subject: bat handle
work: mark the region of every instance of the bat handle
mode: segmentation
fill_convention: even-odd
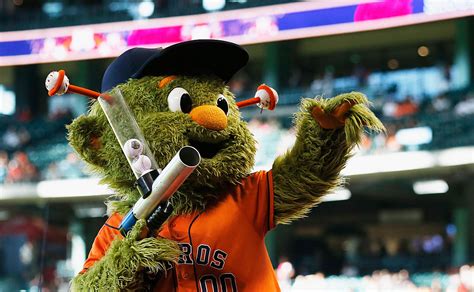
[[[150,234],[152,234],[162,226],[165,221],[166,221],[173,211],[173,207],[169,201],[168,200],[159,204],[157,207],[149,217],[147,220],[147,225],[149,229]]]

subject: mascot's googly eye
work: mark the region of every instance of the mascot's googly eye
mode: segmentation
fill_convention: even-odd
[[[223,110],[226,115],[228,115],[228,113],[229,107],[228,102],[224,95],[220,94],[217,101],[217,106]]]
[[[168,104],[169,108],[172,112],[176,112],[181,111],[179,112],[187,113],[191,112],[192,106],[192,101],[190,96],[188,92],[184,89],[180,87],[176,87],[169,93],[168,98]]]

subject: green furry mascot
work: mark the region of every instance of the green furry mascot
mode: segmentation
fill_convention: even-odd
[[[232,43],[214,40],[198,40],[178,44],[162,49],[133,48],[120,56],[108,67],[103,79],[102,93],[115,88],[121,91],[133,113],[160,167],[164,167],[182,146],[191,145],[199,151],[203,161],[170,200],[175,210],[155,236],[144,236],[145,222],[141,219],[124,238],[117,229],[123,217],[141,196],[134,185],[135,178],[98,103],[93,103],[89,113],[79,117],[68,126],[70,143],[91,168],[102,176],[102,181],[115,190],[115,195],[107,202],[109,218],[97,235],[83,271],[72,280],[72,291],[113,291],[136,290],[171,291],[280,291],[264,243],[265,234],[278,224],[287,224],[306,215],[323,197],[341,183],[340,173],[351,154],[351,150],[359,141],[365,127],[383,132],[383,125],[368,108],[368,100],[363,94],[354,92],[328,99],[318,98],[302,100],[300,111],[296,115],[297,138],[294,147],[274,161],[272,170],[251,173],[254,163],[256,143],[240,114],[233,95],[226,85],[230,78],[248,62],[248,55],[244,49]]]

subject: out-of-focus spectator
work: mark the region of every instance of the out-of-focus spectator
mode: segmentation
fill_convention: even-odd
[[[383,152],[386,144],[386,138],[385,134],[381,133],[379,133],[373,137],[372,145],[373,149],[373,152]]]
[[[5,182],[7,176],[8,170],[8,156],[7,152],[3,151],[0,151],[0,184]]]
[[[361,151],[364,153],[369,152],[372,146],[372,141],[370,137],[365,133],[362,136],[361,142],[359,146],[360,151]]]
[[[388,97],[382,107],[382,112],[385,117],[394,117],[397,109],[397,103],[390,97]]]
[[[334,76],[332,72],[328,70],[327,70],[324,75],[317,75],[312,82],[310,86],[310,89],[313,93],[327,97],[331,97],[333,94],[334,87],[333,89]]]
[[[20,147],[23,146],[24,146],[29,143],[31,138],[30,134],[26,128],[22,127],[21,127],[18,132],[18,136],[20,141]]]
[[[394,116],[398,118],[406,116],[410,116],[416,114],[418,111],[418,106],[414,101],[412,96],[407,96],[406,99],[398,104],[395,111]]]
[[[53,163],[49,164],[47,169],[44,175],[44,179],[49,180],[53,180],[60,179],[61,177],[61,175],[59,171],[58,166],[54,161]]]
[[[17,156],[16,156],[9,162],[8,167],[8,171],[7,175],[6,182],[13,183],[22,181],[24,177],[24,171],[19,160]]]
[[[443,94],[438,96],[432,100],[431,107],[433,111],[438,112],[443,112],[451,109],[451,100],[447,98],[447,96]]]
[[[264,122],[254,117],[248,124],[249,129],[256,139],[257,141],[257,153],[255,159],[257,167],[266,166],[267,161],[272,161],[272,158],[275,158],[280,141],[281,143],[282,127],[276,119],[270,119]]]
[[[303,77],[303,73],[299,66],[297,67],[295,67],[291,68],[290,75],[288,79],[288,87],[291,88],[297,88],[301,86]]]
[[[474,93],[470,93],[461,101],[454,107],[454,113],[459,116],[469,115],[474,113]]]
[[[58,108],[53,112],[48,115],[49,119],[54,121],[55,120],[56,120],[74,117],[73,116],[73,114],[70,108],[66,107],[62,108]]]
[[[357,78],[358,84],[359,87],[363,87],[367,86],[369,75],[370,77],[370,71],[362,65],[360,64],[358,64],[354,69],[353,75]]]
[[[387,134],[385,143],[385,147],[387,151],[391,152],[395,152],[400,151],[402,147],[401,146],[398,142],[395,135],[397,130],[395,125],[392,124],[388,124],[386,128],[387,128]]]
[[[458,292],[463,292],[474,291],[474,266],[464,265],[459,270],[459,278],[460,282],[457,289]]]
[[[245,73],[241,72],[239,72],[238,75],[233,78],[229,83],[229,85],[230,91],[234,93],[236,97],[237,96],[240,96],[245,90],[247,86],[248,80],[249,79],[247,75]]]
[[[10,183],[23,182],[29,182],[37,180],[38,173],[36,167],[30,162],[28,157],[25,152],[19,151],[14,154],[13,159],[9,162],[8,167],[8,172],[6,181]]]
[[[2,141],[6,148],[9,149],[15,149],[20,146],[21,142],[20,137],[15,127],[13,126],[9,126],[5,132],[2,137]]]
[[[292,278],[293,278],[295,274],[295,270],[293,266],[286,256],[282,256],[279,261],[278,268],[277,266],[276,273],[278,282],[282,291],[291,291],[291,286]]]
[[[315,93],[320,94],[318,93],[322,92],[323,85],[323,81],[322,74],[316,74],[314,77],[314,78],[310,85],[310,90]]]
[[[2,137],[2,142],[5,148],[9,150],[16,150],[21,147],[24,146],[30,142],[30,135],[26,128],[22,127],[21,128],[17,130],[14,126],[9,126],[5,132]]]
[[[388,134],[387,137],[385,145],[387,151],[390,152],[395,152],[400,151],[402,147],[401,146],[396,139],[395,135],[393,134]]]
[[[297,276],[291,291],[297,292],[302,291],[371,291],[375,292],[390,291],[423,291],[412,282],[409,277],[409,274],[405,269],[397,273],[390,273],[386,270],[381,271],[376,271],[370,275],[365,276],[361,278],[337,276],[338,277],[325,277],[325,275],[321,273],[305,276]]]
[[[31,121],[32,117],[31,111],[29,107],[21,109],[18,115],[18,121],[23,122],[27,122]]]
[[[85,176],[84,172],[83,171],[84,165],[82,161],[77,156],[74,152],[72,152],[67,155],[65,159],[64,159],[58,163],[58,171],[60,174],[60,178],[70,179],[73,178],[79,178]]]
[[[280,140],[277,147],[276,152],[277,155],[281,155],[285,153],[292,148],[295,143],[296,139],[296,131],[295,127],[291,127],[293,128],[288,129],[288,131],[282,131],[282,136],[281,134]]]

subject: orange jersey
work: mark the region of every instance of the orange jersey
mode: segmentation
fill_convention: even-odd
[[[183,253],[174,269],[158,282],[154,291],[228,291],[280,291],[264,242],[264,237],[267,232],[274,227],[273,204],[273,187],[272,172],[261,171],[250,175],[242,180],[241,184],[232,187],[221,199],[219,203],[201,213],[197,212],[192,214],[174,216],[165,223],[159,235],[178,242]],[[118,230],[106,226],[119,226],[122,217],[115,213],[101,229],[94,242],[88,258],[84,266],[84,271],[91,266],[104,255],[112,240],[119,234]]]

